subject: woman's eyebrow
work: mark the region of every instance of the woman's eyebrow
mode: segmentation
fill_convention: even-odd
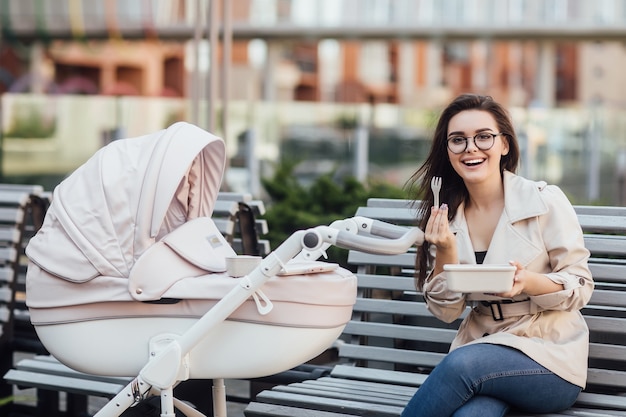
[[[447,137],[454,136],[464,136],[466,132],[462,131],[455,131],[453,132],[448,133]],[[492,131],[495,129],[484,127],[486,128],[480,128],[476,130],[475,129],[475,133],[480,133],[486,131]]]

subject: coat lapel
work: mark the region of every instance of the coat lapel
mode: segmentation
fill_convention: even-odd
[[[515,259],[525,266],[546,250],[533,244],[532,234],[538,229],[532,225],[536,222],[536,217],[546,213],[548,209],[540,196],[540,189],[546,186],[544,182],[533,182],[505,171],[504,175],[505,207],[494,233],[484,263],[488,264],[503,264]],[[475,264],[475,253],[469,235],[468,228],[464,214],[464,204],[460,204],[457,214],[451,225],[452,232],[456,234],[459,262]]]

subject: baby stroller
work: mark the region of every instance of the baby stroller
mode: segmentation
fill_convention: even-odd
[[[377,253],[402,253],[424,236],[419,229],[399,227],[360,217],[294,233],[250,273],[238,279],[226,274],[225,258],[236,254],[210,219],[222,179],[225,163],[224,141],[191,124],[179,122],[162,131],[137,138],[118,140],[103,148],[56,187],[43,226],[28,244],[27,301],[33,324],[42,343],[55,358],[75,370],[96,375],[136,377],[95,415],[114,417],[151,395],[161,395],[161,417],[174,417],[174,407],[190,417],[203,414],[173,397],[175,384],[190,379],[215,379],[214,410],[216,417],[226,416],[223,379],[254,378],[286,371],[322,353],[340,335],[351,314],[356,295],[356,277],[342,267],[329,272],[288,276],[278,275],[293,258],[315,261],[330,244]]]

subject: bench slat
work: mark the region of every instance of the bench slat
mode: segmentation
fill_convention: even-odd
[[[317,410],[298,408],[267,403],[253,402],[246,407],[245,413],[246,417],[325,417],[354,417],[354,415],[341,413],[328,412]]]
[[[613,317],[591,316],[585,316],[585,320],[590,330],[593,331],[608,333],[624,334],[625,330],[624,323],[624,319],[617,318]]]
[[[589,350],[590,350],[589,357],[594,358],[605,359],[610,358],[614,360],[626,362],[626,346],[605,344],[598,343],[592,342],[594,343],[590,343]]]
[[[6,242],[12,244],[18,243],[20,238],[20,234],[18,230],[14,227],[9,228],[5,227],[1,227],[0,230],[0,242]]]
[[[390,276],[386,276],[366,274],[361,274],[357,273],[356,275],[358,280],[358,286],[362,288],[371,288],[402,291],[415,291],[415,284],[412,277]]]
[[[408,253],[399,255],[383,255],[369,254],[357,251],[350,251],[348,255],[348,263],[353,264],[382,265],[390,265],[409,268],[414,266],[415,262],[415,254]]]
[[[36,184],[16,184],[0,183],[0,195],[9,194],[15,194],[38,195],[44,192],[43,186]]]
[[[610,306],[617,307],[626,307],[626,295],[624,291],[619,291],[601,290],[595,289],[591,297],[589,304],[594,305]]]
[[[302,386],[323,386],[329,389],[356,389],[365,392],[371,392],[375,397],[377,394],[390,395],[410,396],[414,394],[416,390],[416,386],[407,386],[385,383],[378,383],[376,382],[353,379],[348,379],[333,377],[322,377],[315,380],[309,380],[301,382]]]
[[[435,366],[442,360],[445,355],[444,353],[436,353],[427,351],[409,350],[363,345],[343,344],[339,346],[339,352],[340,356],[350,358],[356,360],[363,360],[384,362],[411,365],[431,368]]]
[[[213,221],[220,233],[226,237],[228,236],[232,236],[234,234],[235,228],[234,223],[232,220],[220,218],[212,218]]]
[[[604,215],[600,216],[591,214],[582,214],[578,213],[578,219],[581,226],[585,232],[594,232],[613,233],[626,231],[626,216],[610,216]]]
[[[133,379],[131,378],[95,375],[85,374],[72,369],[50,357],[37,356],[35,359],[24,359],[19,361],[16,367],[17,370],[42,373],[51,375],[71,377],[76,379],[95,380],[125,386]]]
[[[236,201],[229,201],[217,200],[214,204],[213,212],[212,216],[226,217],[230,216],[234,216],[238,210],[238,205]]]
[[[580,405],[595,407],[609,409],[621,410],[626,410],[626,397],[594,393],[581,392],[578,397],[577,404]],[[621,414],[609,414],[612,415],[622,415],[626,414],[622,411]],[[606,413],[611,413],[607,409]]]
[[[343,400],[348,400],[364,402],[374,401],[378,404],[402,407],[410,400],[411,395],[401,395],[393,393],[389,394],[376,389],[366,390],[361,386],[355,390],[354,387],[339,388],[336,386],[326,386],[322,383],[317,382],[309,387],[303,383],[296,383],[285,386],[280,386],[276,387],[275,391],[279,391],[284,393],[303,394],[311,395],[311,393],[328,399]]]
[[[351,365],[346,365],[340,364],[335,366],[331,372],[331,376],[335,378],[341,378],[388,384],[393,384],[417,387],[425,381],[427,375],[401,371],[393,371],[381,369],[359,367]]]
[[[428,375],[401,371],[394,371],[383,369],[371,368],[367,368],[351,365],[337,364],[331,372],[331,376],[335,378],[343,378],[347,379],[381,383],[403,385],[416,387],[422,384]]]
[[[398,314],[406,316],[423,317],[433,318],[432,314],[428,311],[425,303],[421,302],[410,302],[385,299],[369,298],[357,298],[354,308],[355,311],[374,313],[391,314]],[[469,306],[458,320],[455,323],[459,322],[468,314]],[[453,324],[448,324],[441,322],[442,327],[457,327]]]
[[[393,339],[395,338],[399,339],[432,342],[450,344],[456,335],[456,330],[452,329],[436,328],[421,326],[413,326],[385,323],[363,322],[351,321],[346,326],[344,333],[346,334],[362,336],[374,336]]]
[[[356,401],[340,400],[307,395],[280,392],[276,391],[264,391],[257,395],[257,401],[267,402],[289,406],[296,406],[305,402],[308,406],[317,410],[330,412],[335,411],[346,412],[351,415],[365,415],[383,417],[396,417],[400,415],[403,407],[391,406],[386,406],[374,403],[365,403]],[[293,413],[292,417],[296,417],[298,415]]]
[[[588,384],[593,385],[593,384],[612,387],[624,387],[626,384],[626,372],[622,371],[619,371],[603,369],[590,368],[588,371]]]
[[[361,216],[380,220],[397,224],[413,225],[416,224],[416,219],[415,210],[410,208],[395,208],[393,211],[385,208],[367,207],[361,207],[357,209],[356,216]]]
[[[395,208],[404,208],[411,207],[413,203],[412,200],[406,199],[400,199],[380,198],[372,197],[367,200],[366,205],[368,207],[372,207]]]
[[[413,304],[401,301],[382,299],[374,299],[358,298],[353,308],[355,311],[375,313],[384,312],[384,314],[398,314],[407,316],[432,317],[432,314],[427,309],[425,303],[417,303]]]
[[[65,392],[84,395],[89,395],[110,397],[114,396],[123,389],[124,385],[110,383],[85,379],[77,379],[72,377],[44,374],[37,372],[24,371],[15,369],[11,369],[4,377],[6,381],[14,385],[20,386],[24,386],[57,391],[61,390]]]
[[[624,237],[608,235],[584,235],[585,246],[592,252],[593,256],[600,254],[612,256],[622,256],[626,251],[626,241]]]
[[[24,217],[24,213],[21,207],[16,208],[12,207],[0,207],[0,223],[18,224],[23,222]]]
[[[624,268],[626,268],[626,263],[622,262],[618,264],[618,260],[609,260],[591,259],[589,263],[589,267],[595,280],[607,282],[626,282],[626,274],[624,274]]]

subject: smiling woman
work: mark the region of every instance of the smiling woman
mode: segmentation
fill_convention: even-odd
[[[588,330],[580,311],[589,301],[594,285],[587,263],[589,256],[576,215],[569,201],[558,187],[516,176],[519,157],[518,143],[508,112],[490,97],[468,94],[457,97],[443,112],[438,122],[429,156],[412,177],[418,196],[424,196],[418,214],[426,241],[418,249],[416,287],[424,293],[428,309],[442,321],[452,322],[462,316],[468,305],[473,307],[461,325],[447,356],[433,371],[405,408],[402,417],[503,416],[512,408],[534,413],[549,413],[569,408],[586,382],[587,370]],[[477,264],[487,267],[509,265],[513,270],[513,285],[499,288],[497,294],[477,292],[470,290],[486,278],[486,272],[461,288],[454,280],[455,269]],[[427,192],[433,177],[442,177],[442,205],[433,204],[433,196]]]

